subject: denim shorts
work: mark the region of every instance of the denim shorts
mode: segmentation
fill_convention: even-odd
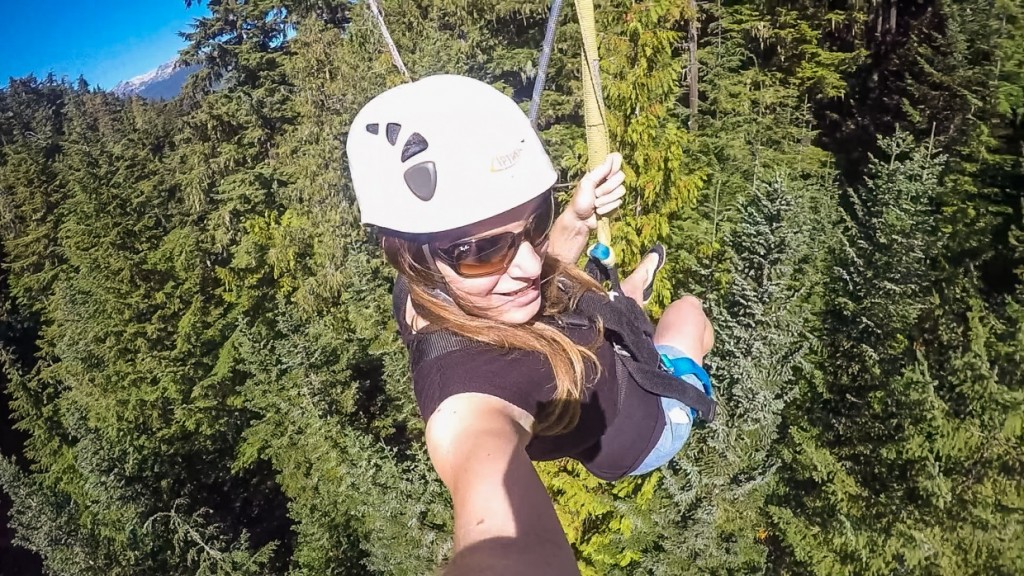
[[[639,466],[628,475],[642,475],[662,466],[667,463],[682,449],[690,434],[693,422],[693,416],[690,408],[676,399],[661,397],[661,402],[666,424],[656,445]],[[668,345],[657,345],[658,352],[665,355],[670,359],[685,357],[684,353],[676,348]],[[694,386],[704,393],[704,387],[699,378],[692,374],[688,374],[681,377],[681,381]]]

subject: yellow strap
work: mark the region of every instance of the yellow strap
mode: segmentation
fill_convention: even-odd
[[[583,52],[581,60],[581,75],[583,87],[584,115],[588,152],[588,168],[592,170],[605,161],[609,153],[609,147],[603,99],[601,90],[597,39],[593,4],[593,0],[574,0],[583,40]],[[598,241],[610,248],[611,242],[610,225],[606,217],[598,217]],[[610,262],[614,264],[614,251]]]

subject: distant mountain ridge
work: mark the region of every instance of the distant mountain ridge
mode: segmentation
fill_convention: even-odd
[[[128,80],[120,82],[112,89],[113,93],[123,97],[135,95],[148,99],[159,100],[171,99],[177,96],[189,76],[200,68],[200,65],[184,66],[177,58],[150,71]]]

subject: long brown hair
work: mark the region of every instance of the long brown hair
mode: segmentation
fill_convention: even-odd
[[[504,350],[516,349],[542,353],[553,368],[556,390],[552,400],[542,410],[535,420],[533,433],[539,435],[555,435],[572,429],[578,421],[581,401],[587,382],[588,365],[593,379],[599,378],[601,367],[594,352],[602,339],[602,328],[599,323],[596,338],[587,346],[579,346],[557,329],[542,322],[533,321],[522,324],[511,324],[487,318],[483,311],[446,289],[446,283],[441,273],[428,264],[422,250],[422,243],[396,236],[384,235],[380,240],[387,261],[408,279],[411,300],[417,314],[429,323],[432,328],[448,330],[467,338]],[[541,277],[542,305],[540,316],[552,316],[571,311],[580,297],[587,291],[603,291],[599,284],[577,267],[565,264],[550,255],[544,255]],[[454,306],[437,293],[444,290],[454,302]]]

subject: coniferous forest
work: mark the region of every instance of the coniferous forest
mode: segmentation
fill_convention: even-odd
[[[718,333],[708,365],[721,401],[717,422],[697,429],[679,458],[648,476],[605,484],[569,462],[539,464],[584,575],[811,574],[1024,575],[1024,4],[1019,0],[878,0],[873,2],[605,0],[597,2],[603,88],[613,144],[626,157],[628,199],[613,223],[616,248],[628,269],[654,241],[666,244],[670,260],[656,284],[652,316],[685,292],[701,297]],[[62,575],[422,575],[443,565],[450,552],[451,501],[426,458],[403,347],[389,309],[393,272],[359,221],[342,148],[350,120],[370,97],[402,81],[366,3],[336,0],[206,1],[212,15],[194,21],[182,60],[203,66],[175,100],[122,99],[79,79],[26,77],[0,89],[0,359],[4,417],[0,478],[15,544],[40,558],[47,573]],[[500,0],[381,0],[386,23],[413,78],[449,71],[488,81],[527,105],[534,82],[549,3]],[[580,34],[572,3],[565,3],[540,113],[540,131],[563,175],[563,201],[586,163],[580,87]],[[2,547],[0,575],[18,575],[15,548]]]

